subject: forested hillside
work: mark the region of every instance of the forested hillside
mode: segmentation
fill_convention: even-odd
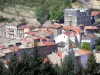
[[[1,0],[0,3],[0,9],[1,11],[5,11],[6,8],[6,12],[9,11],[11,12],[12,11],[13,14],[13,11],[12,10],[14,9],[15,13],[14,14],[16,13],[18,16],[22,16],[20,15],[21,13],[21,11],[26,11],[24,13],[27,11],[31,12],[32,14],[33,12],[36,18],[40,23],[41,25],[45,23],[45,21],[49,20],[53,21],[52,20],[56,22],[63,22],[64,16],[64,9],[67,8],[71,8],[71,0]],[[30,14],[28,13],[29,14],[24,14],[26,15]],[[9,7],[9,10],[8,9]],[[22,14],[23,16],[23,13]]]

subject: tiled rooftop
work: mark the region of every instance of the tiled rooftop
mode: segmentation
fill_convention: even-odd
[[[100,28],[99,28],[95,26],[85,26],[85,28],[83,29],[89,30],[93,29],[96,30],[100,29]]]
[[[54,44],[56,43],[47,41],[45,42],[38,42],[38,46],[47,46],[56,45]]]
[[[40,30],[47,34],[52,35],[54,33],[52,31],[44,29],[45,28],[41,28]]]
[[[23,25],[19,27],[17,28],[19,29],[29,28],[33,27],[30,25]]]
[[[27,43],[31,42],[30,41],[26,39],[22,39],[21,42]]]
[[[81,50],[77,50],[76,53],[80,55],[84,55],[89,54],[93,51],[85,50],[79,49]]]
[[[49,27],[49,28],[53,28],[56,29],[64,26],[61,24],[54,24],[50,26]]]
[[[91,16],[98,16],[96,15],[100,14],[100,11],[92,11],[91,14]]]
[[[83,32],[83,31],[76,27],[72,26],[64,26],[63,29],[66,30],[72,30],[79,34],[79,33]]]

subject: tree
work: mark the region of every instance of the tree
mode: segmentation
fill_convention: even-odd
[[[36,11],[37,21],[39,21],[41,25],[45,23],[48,19],[49,17],[49,12],[45,5],[41,6],[43,7],[38,8],[37,13]]]
[[[100,45],[100,37],[96,39],[95,42],[96,45]]]
[[[100,45],[97,45],[96,47],[96,51],[100,51]]]
[[[85,42],[83,42],[81,47],[81,49],[90,50],[91,50],[91,47],[89,43]]]
[[[4,11],[5,5],[5,0],[0,0],[0,10],[3,11]]]
[[[55,20],[55,22],[60,22],[60,19],[61,21],[64,17],[64,9],[67,8],[71,8],[71,0],[61,0],[63,1],[59,0],[52,0],[52,1],[49,7],[50,15],[50,20]],[[49,1],[48,0],[48,2],[49,2]]]
[[[4,63],[0,62],[0,75],[3,75],[3,68],[4,70],[3,64]]]
[[[48,17],[51,21],[54,20],[56,22],[61,22],[59,21],[64,19],[64,9],[67,8],[71,8],[71,0],[41,0],[42,5],[39,6],[40,10],[39,8],[38,13],[35,14],[37,14],[36,17],[37,15],[37,19],[42,25],[47,19],[48,21]],[[44,11],[45,11],[45,12],[44,13]]]
[[[69,52],[68,56],[65,56],[65,57],[62,64],[61,69],[61,75],[78,75],[81,71],[81,67],[77,62],[74,55],[73,56],[72,52]]]
[[[100,66],[100,65],[98,66],[97,62],[96,64],[96,59],[93,53],[92,52],[89,56],[87,61],[86,68],[84,68],[84,75],[97,75],[98,70],[99,72]]]
[[[4,67],[1,66],[3,65],[0,65],[1,67],[0,68],[6,69],[3,71],[0,70],[0,75],[56,75],[56,73],[54,69],[50,63],[49,62],[47,63],[43,63],[43,61],[41,57],[39,57],[37,51],[38,51],[38,47],[36,46],[34,49],[34,51],[28,52],[29,50],[24,52],[24,54],[20,56],[15,55],[17,54],[16,53],[12,53],[12,57],[10,58],[10,62],[7,64],[8,68]],[[20,60],[19,56],[20,57],[22,58]]]

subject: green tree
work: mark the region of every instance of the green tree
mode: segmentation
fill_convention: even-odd
[[[97,45],[96,47],[96,51],[100,51],[100,45]]]
[[[3,0],[0,0],[0,10],[3,11],[4,11],[5,6],[5,2],[7,1]]]
[[[4,67],[3,69],[3,64],[0,60],[0,75],[3,75],[3,71]]]
[[[56,75],[56,73],[54,69],[50,63],[49,62],[47,63],[43,63],[43,62],[42,58],[38,56],[38,47],[37,46],[35,47],[33,52],[29,54],[29,51],[28,53],[29,50],[26,50],[23,55],[19,56],[16,55],[16,53],[12,53],[10,60],[11,61],[7,64],[8,68],[4,67],[1,66],[3,65],[0,65],[0,68],[3,68],[1,71],[0,69],[0,75]],[[3,70],[4,68],[6,70]]]
[[[44,4],[42,7],[38,8],[37,12],[36,10],[37,21],[39,21],[41,25],[43,24],[48,20],[49,16],[49,12],[47,8],[46,8]]]
[[[90,50],[91,50],[91,47],[89,43],[85,42],[83,42],[81,47],[81,49]]]
[[[48,21],[48,16],[49,18],[52,22],[53,19],[55,22],[60,22],[60,20],[64,19],[64,9],[67,8],[71,8],[71,0],[41,0],[40,4],[41,3],[43,4],[39,6],[40,10],[39,8],[38,13],[35,14],[37,14],[36,17],[37,15],[37,19],[42,25],[47,19]],[[44,13],[44,11],[45,11],[45,12]],[[50,16],[51,17],[49,17],[49,16]]]
[[[61,69],[61,71],[60,75],[76,75],[80,74],[81,70],[81,67],[76,60],[74,54],[73,56],[72,52],[69,52],[68,56],[65,56],[64,61],[63,59],[62,65],[60,69]]]
[[[99,66],[96,62],[96,59],[93,53],[91,54],[90,54],[87,61],[86,68],[84,68],[84,75],[97,75],[97,71],[98,72],[100,68],[100,64]]]
[[[64,9],[67,8],[71,8],[72,7],[71,4],[71,0],[52,0],[52,1],[49,8],[50,14],[50,19],[52,20],[56,20],[54,21],[58,22],[64,18]],[[48,2],[49,2],[49,1],[48,0]]]
[[[96,39],[95,42],[96,45],[100,45],[100,37]]]

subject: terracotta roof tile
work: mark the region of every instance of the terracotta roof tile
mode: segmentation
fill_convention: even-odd
[[[53,42],[49,42],[47,41],[43,43],[47,46],[54,45],[56,44]]]
[[[85,28],[83,29],[89,30],[87,29],[92,29],[97,30],[95,29],[100,29],[100,28],[99,28],[95,26],[85,26]]]
[[[91,16],[98,16],[96,15],[100,14],[100,11],[92,11],[91,14]]]
[[[30,41],[26,39],[22,39],[21,42],[27,43],[31,42]]]
[[[92,52],[88,50],[78,50],[75,52],[81,55],[90,54]]]
[[[58,55],[61,59],[62,57],[62,52],[58,52]]]
[[[38,42],[38,46],[48,46],[55,45],[55,43],[54,42],[50,42],[46,41],[47,42]]]
[[[54,24],[50,26],[49,27],[49,28],[53,28],[56,29],[64,26],[61,24]]]
[[[38,42],[37,45],[40,46],[44,46],[46,45],[42,42]]]
[[[72,30],[76,32],[77,33],[79,33],[83,32],[83,31],[76,27],[72,26],[64,26],[63,29],[66,30]]]
[[[40,30],[47,34],[52,35],[53,33],[53,32],[49,30],[45,30],[44,28],[40,28]]]
[[[74,48],[78,46],[76,44],[72,44],[73,49]]]

